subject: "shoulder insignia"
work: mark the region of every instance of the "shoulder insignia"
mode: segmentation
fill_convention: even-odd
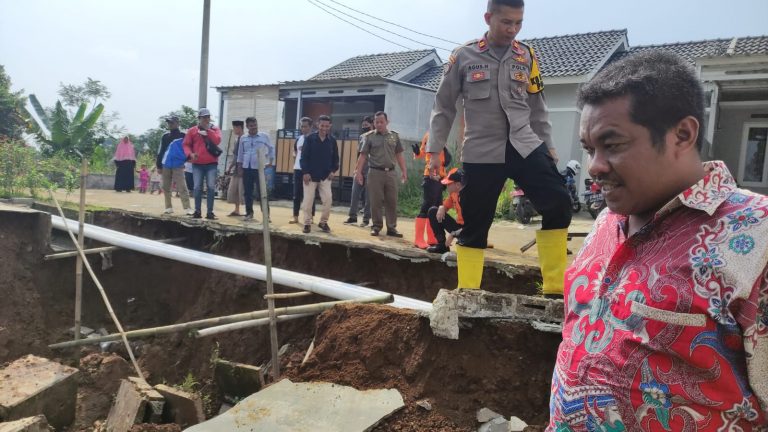
[[[536,56],[532,47],[527,46],[528,51],[529,50],[531,58],[531,67],[529,79],[529,85],[527,91],[532,94],[540,93],[544,89],[544,85],[539,68],[538,63]]]

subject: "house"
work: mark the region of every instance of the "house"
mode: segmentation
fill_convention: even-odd
[[[696,68],[707,93],[706,118],[702,128],[706,141],[703,158],[724,160],[740,185],[761,193],[768,193],[768,67],[768,36],[722,39],[630,47],[626,30],[612,30],[525,40],[536,52],[544,80],[554,143],[559,155],[561,168],[569,159],[577,159],[587,168],[588,160],[579,143],[580,110],[576,106],[576,91],[606,65],[631,53],[651,49],[670,50],[683,56]],[[382,109],[391,114],[391,128],[398,131],[405,141],[418,142],[428,127],[429,116],[444,65],[435,50],[420,50],[352,57],[304,81],[285,82],[278,85],[220,87],[222,118],[228,119],[261,109],[270,126],[276,128],[274,138],[285,147],[290,145],[299,117],[327,114],[333,118],[334,133],[344,141],[342,177],[349,175],[354,164],[352,147],[356,141],[358,124],[362,116]],[[460,115],[449,140],[449,146],[455,149],[461,138]],[[285,156],[279,170],[288,170],[291,161]],[[586,168],[579,177],[586,178]]]

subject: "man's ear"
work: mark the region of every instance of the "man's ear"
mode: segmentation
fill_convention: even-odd
[[[485,23],[488,25],[490,25],[490,21],[492,14],[491,12],[486,12],[484,15]]]
[[[688,116],[679,121],[669,132],[670,137],[672,140],[672,149],[676,155],[682,155],[691,151],[698,153],[697,142],[700,131],[700,125],[697,119],[692,116]]]

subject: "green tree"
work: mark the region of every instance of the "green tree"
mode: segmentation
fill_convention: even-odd
[[[30,125],[30,131],[35,134],[40,143],[41,151],[44,156],[50,156],[56,153],[62,153],[73,158],[79,153],[86,157],[90,157],[97,143],[93,140],[93,130],[104,109],[103,104],[99,104],[86,115],[87,103],[82,103],[75,114],[71,117],[61,102],[57,101],[55,107],[52,112],[46,112],[33,93],[29,99],[39,118]]]
[[[25,108],[25,98],[22,91],[14,92],[11,91],[11,82],[10,78],[5,72],[4,66],[0,65],[0,136],[2,136],[14,139],[19,139],[27,126],[25,118],[26,109]]]
[[[87,103],[93,106],[106,103],[111,97],[111,93],[106,86],[100,81],[88,77],[82,85],[60,83],[58,94],[64,107],[68,108],[70,116],[84,103]],[[110,139],[116,140],[125,134],[125,128],[117,124],[121,116],[116,112],[102,114],[89,135],[86,139],[94,141],[93,146],[101,145],[105,140]]]

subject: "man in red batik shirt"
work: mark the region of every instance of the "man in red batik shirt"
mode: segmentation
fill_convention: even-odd
[[[647,51],[630,56],[607,67],[579,91],[579,104],[582,110],[580,133],[582,145],[591,158],[589,173],[601,185],[608,207],[597,219],[593,230],[565,276],[565,322],[552,383],[551,416],[548,431],[763,431],[768,422],[768,198],[739,188],[722,161],[700,162],[704,93],[693,69],[683,58],[669,52]]]

